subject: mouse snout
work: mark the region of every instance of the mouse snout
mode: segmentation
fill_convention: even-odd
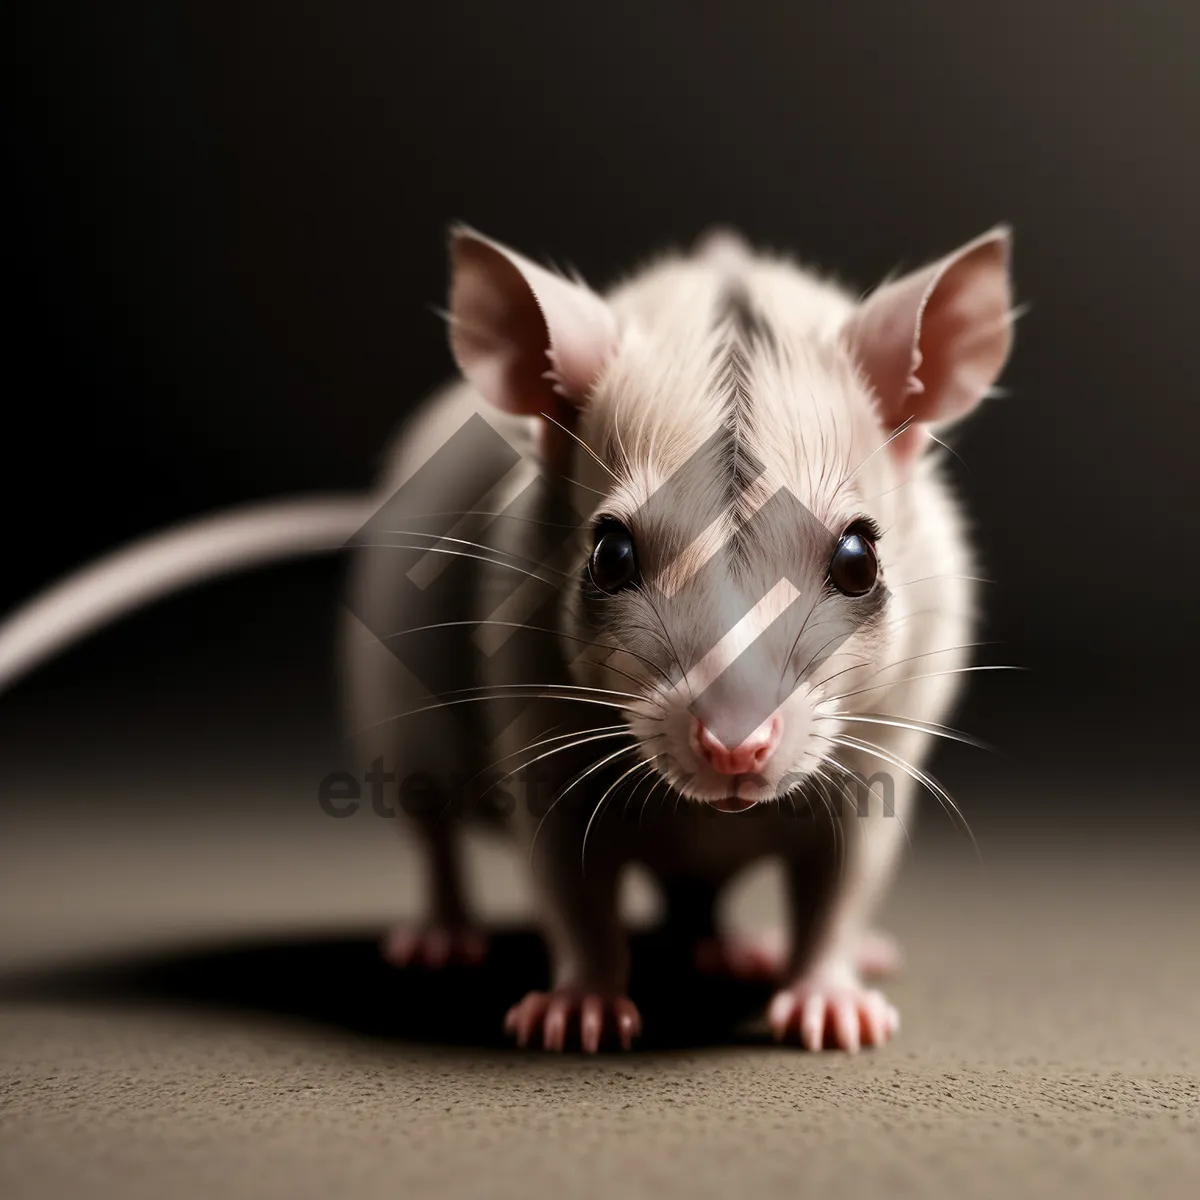
[[[727,748],[699,719],[693,718],[690,737],[691,748],[698,758],[721,774],[736,775],[758,772],[766,765],[780,743],[782,732],[782,719],[776,714],[763,723],[734,748]]]

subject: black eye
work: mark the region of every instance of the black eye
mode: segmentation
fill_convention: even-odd
[[[878,578],[879,568],[873,531],[863,523],[855,523],[843,534],[830,561],[829,580],[837,590],[847,596],[856,597],[865,595],[873,588]]]
[[[603,592],[612,594],[633,583],[638,579],[639,573],[633,537],[625,526],[613,519],[604,519],[597,525],[594,546],[589,562],[589,574],[594,585]]]

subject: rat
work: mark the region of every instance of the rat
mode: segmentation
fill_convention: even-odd
[[[617,893],[624,868],[638,862],[662,884],[668,929],[702,966],[775,979],[766,1019],[776,1038],[810,1049],[882,1046],[898,1032],[899,1015],[872,978],[896,965],[897,947],[873,926],[892,880],[920,790],[958,811],[924,764],[962,690],[976,621],[975,566],[961,510],[937,453],[940,430],[972,414],[999,378],[1012,348],[1011,230],[1001,225],[918,270],[886,281],[863,297],[789,258],[757,251],[736,232],[716,228],[686,251],[664,254],[603,293],[463,226],[450,233],[449,342],[460,376],[423,403],[386,452],[374,493],[286,501],[205,519],[120,550],[31,602],[0,627],[0,687],[95,626],[200,578],[299,554],[351,548],[342,665],[346,712],[363,761],[423,781],[423,803],[408,811],[425,853],[427,913],[386,937],[385,953],[395,964],[477,962],[486,952],[461,865],[462,816],[504,825],[526,861],[553,972],[549,987],[515,999],[503,1027],[520,1046],[630,1048],[642,1029]],[[785,943],[773,947],[723,935],[715,911],[721,892],[741,870],[768,857],[783,862],[787,923]]]

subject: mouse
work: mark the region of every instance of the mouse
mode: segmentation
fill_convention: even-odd
[[[963,509],[946,472],[942,437],[992,394],[1013,347],[1011,229],[998,225],[939,259],[859,294],[795,258],[754,248],[738,231],[715,227],[687,248],[663,253],[602,291],[463,225],[450,230],[447,328],[457,376],[422,403],[384,450],[371,494],[300,497],[200,519],[118,550],[27,603],[0,626],[0,688],[100,625],[195,581],[301,554],[349,554],[340,661],[344,708],[360,765],[399,784],[406,821],[423,848],[425,915],[387,935],[382,952],[398,966],[478,964],[488,951],[462,863],[464,829],[473,822],[501,829],[518,847],[552,965],[549,985],[514,997],[502,1028],[521,1047],[630,1050],[643,1030],[619,900],[622,875],[635,864],[649,871],[664,895],[664,929],[695,966],[771,982],[765,1020],[776,1040],[809,1050],[882,1047],[899,1032],[900,1014],[878,985],[900,960],[897,944],[877,927],[922,792],[958,817],[960,811],[925,765],[938,738],[963,736],[946,724],[971,670],[980,582]],[[721,929],[717,903],[735,877],[765,859],[783,865],[786,928],[773,943],[737,939]]]

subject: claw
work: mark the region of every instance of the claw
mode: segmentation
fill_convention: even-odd
[[[517,1043],[522,1049],[528,1045],[534,1031],[542,1021],[551,998],[544,992],[530,992],[524,999],[509,1010],[505,1018],[504,1026],[505,1032],[516,1037]]]
[[[847,998],[839,998],[829,1005],[837,1044],[848,1053],[857,1053],[860,1047],[860,1024],[859,1015],[855,1002]]]
[[[619,1039],[623,1050],[631,1049],[633,1040],[642,1033],[642,1019],[639,1011],[631,1001],[624,997],[618,997],[614,1002],[614,1010],[616,1014]]]
[[[863,987],[855,977],[842,970],[807,977],[776,994],[768,1009],[768,1022],[777,1041],[793,1038],[808,1050],[814,1051],[828,1047],[855,1054],[860,1048],[884,1045],[899,1030],[899,1015],[880,992]]]
[[[504,1020],[504,1029],[523,1048],[531,1044],[540,1029],[542,1045],[548,1051],[564,1051],[572,1033],[577,1032],[580,1046],[585,1053],[593,1054],[599,1051],[607,1031],[614,1032],[621,1049],[629,1050],[642,1028],[641,1017],[635,1005],[626,996],[608,997],[575,989],[560,989],[551,993],[531,992],[509,1010]]]
[[[802,1006],[801,1025],[802,1044],[810,1051],[817,1051],[823,1048],[827,1005],[823,996],[813,995],[806,998]]]

